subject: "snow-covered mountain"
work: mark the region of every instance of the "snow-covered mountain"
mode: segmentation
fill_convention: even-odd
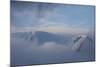
[[[16,38],[17,37],[28,41],[33,42],[35,38],[36,39],[38,40],[38,45],[42,45],[46,42],[54,42],[59,44],[63,44],[61,45],[66,44],[70,41],[68,40],[70,40],[72,39],[68,36],[66,37],[62,35],[50,33],[48,32],[38,31],[34,33],[32,32],[24,32],[12,33],[12,36],[10,37],[14,38],[12,37]]]
[[[12,37],[16,38],[17,37],[23,39],[27,41],[34,42],[36,39],[38,43],[35,45],[42,45],[46,43],[47,42],[55,42],[56,44],[67,45],[72,44],[72,50],[74,50],[78,51],[81,47],[83,42],[87,39],[91,42],[93,42],[91,38],[86,35],[82,35],[74,36],[73,40],[71,35],[69,36],[70,35],[66,36],[65,36],[57,34],[50,33],[48,32],[38,31],[34,33],[32,32],[22,32],[14,33],[13,32]]]
[[[95,42],[90,36],[86,35],[64,35],[51,33],[49,32],[38,31],[36,32],[23,32],[11,33],[11,64],[14,65],[21,65],[36,64],[53,63],[71,62],[80,61],[87,61],[94,60],[95,56],[94,55],[95,51],[94,53],[95,48],[94,43],[95,45],[94,41]]]

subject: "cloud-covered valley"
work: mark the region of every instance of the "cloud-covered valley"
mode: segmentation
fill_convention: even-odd
[[[11,64],[14,65],[22,65],[37,64],[55,63],[69,62],[82,61],[86,61],[93,60],[94,54],[94,52],[91,53],[91,49],[93,52],[94,48],[92,47],[94,47],[90,40],[86,38],[83,42],[82,46],[80,47],[79,46],[79,45],[74,46],[75,44],[73,44],[73,40],[77,38],[79,36],[69,36],[68,34],[67,38],[64,39],[69,39],[65,41],[68,43],[63,44],[61,40],[60,41],[61,36],[60,38],[61,35],[58,36],[58,34],[56,34],[58,38],[59,36],[59,39],[53,38],[54,39],[56,40],[51,41],[51,39],[45,39],[48,38],[50,36],[52,38],[51,36],[52,33],[44,32],[43,31],[41,35],[41,31],[40,33],[39,31],[37,36],[36,34],[38,33],[33,34],[30,34],[30,32],[24,32],[24,36],[21,31],[20,33],[19,33],[13,33],[12,37],[11,38]],[[77,52],[76,47],[79,47],[80,49]],[[43,37],[43,34],[49,34],[47,35]],[[40,36],[41,38],[42,35],[42,39],[43,39],[45,40],[41,40]],[[52,36],[54,37],[53,35],[55,35],[54,33]],[[73,45],[74,47],[74,48],[73,50]],[[40,42],[42,43],[39,43]],[[92,45],[89,45],[90,44]],[[90,53],[92,54],[89,54]]]

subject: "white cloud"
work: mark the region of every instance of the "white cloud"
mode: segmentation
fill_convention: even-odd
[[[43,43],[45,44],[41,46],[42,49],[49,52],[56,52],[57,53],[64,52],[67,51],[65,52],[70,51],[70,48],[69,47],[65,45],[57,44],[53,42],[45,42],[47,43]]]

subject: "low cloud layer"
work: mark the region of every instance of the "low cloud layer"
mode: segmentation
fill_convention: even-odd
[[[53,63],[57,63],[68,62],[81,61],[79,60],[83,61],[87,61],[92,59],[91,58],[89,55],[91,54],[88,54],[92,52],[88,51],[87,50],[89,47],[91,46],[88,46],[88,47],[84,45],[85,47],[84,49],[84,51],[81,51],[77,52],[72,50],[72,46],[74,46],[68,43],[68,44],[61,45],[63,44],[58,44],[54,42],[46,42],[42,45],[37,45],[37,41],[36,40],[32,42],[31,42],[27,40],[25,40],[17,37],[15,38],[11,38],[11,64],[14,65],[23,65],[36,64],[40,64]],[[86,45],[90,42],[87,41],[86,43],[87,43]],[[87,58],[87,59],[84,58],[88,57]],[[87,49],[86,49],[85,48],[87,48]]]

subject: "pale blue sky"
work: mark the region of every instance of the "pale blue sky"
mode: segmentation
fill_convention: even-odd
[[[95,19],[95,8],[94,6],[86,5],[77,5],[65,4],[67,5],[63,4],[54,4],[46,3],[30,2],[18,2],[14,1],[16,2],[11,2],[11,26],[16,27],[21,27],[19,28],[28,27],[36,28],[45,27],[61,27],[70,28],[68,27],[77,28],[86,28],[88,29],[94,27]]]

